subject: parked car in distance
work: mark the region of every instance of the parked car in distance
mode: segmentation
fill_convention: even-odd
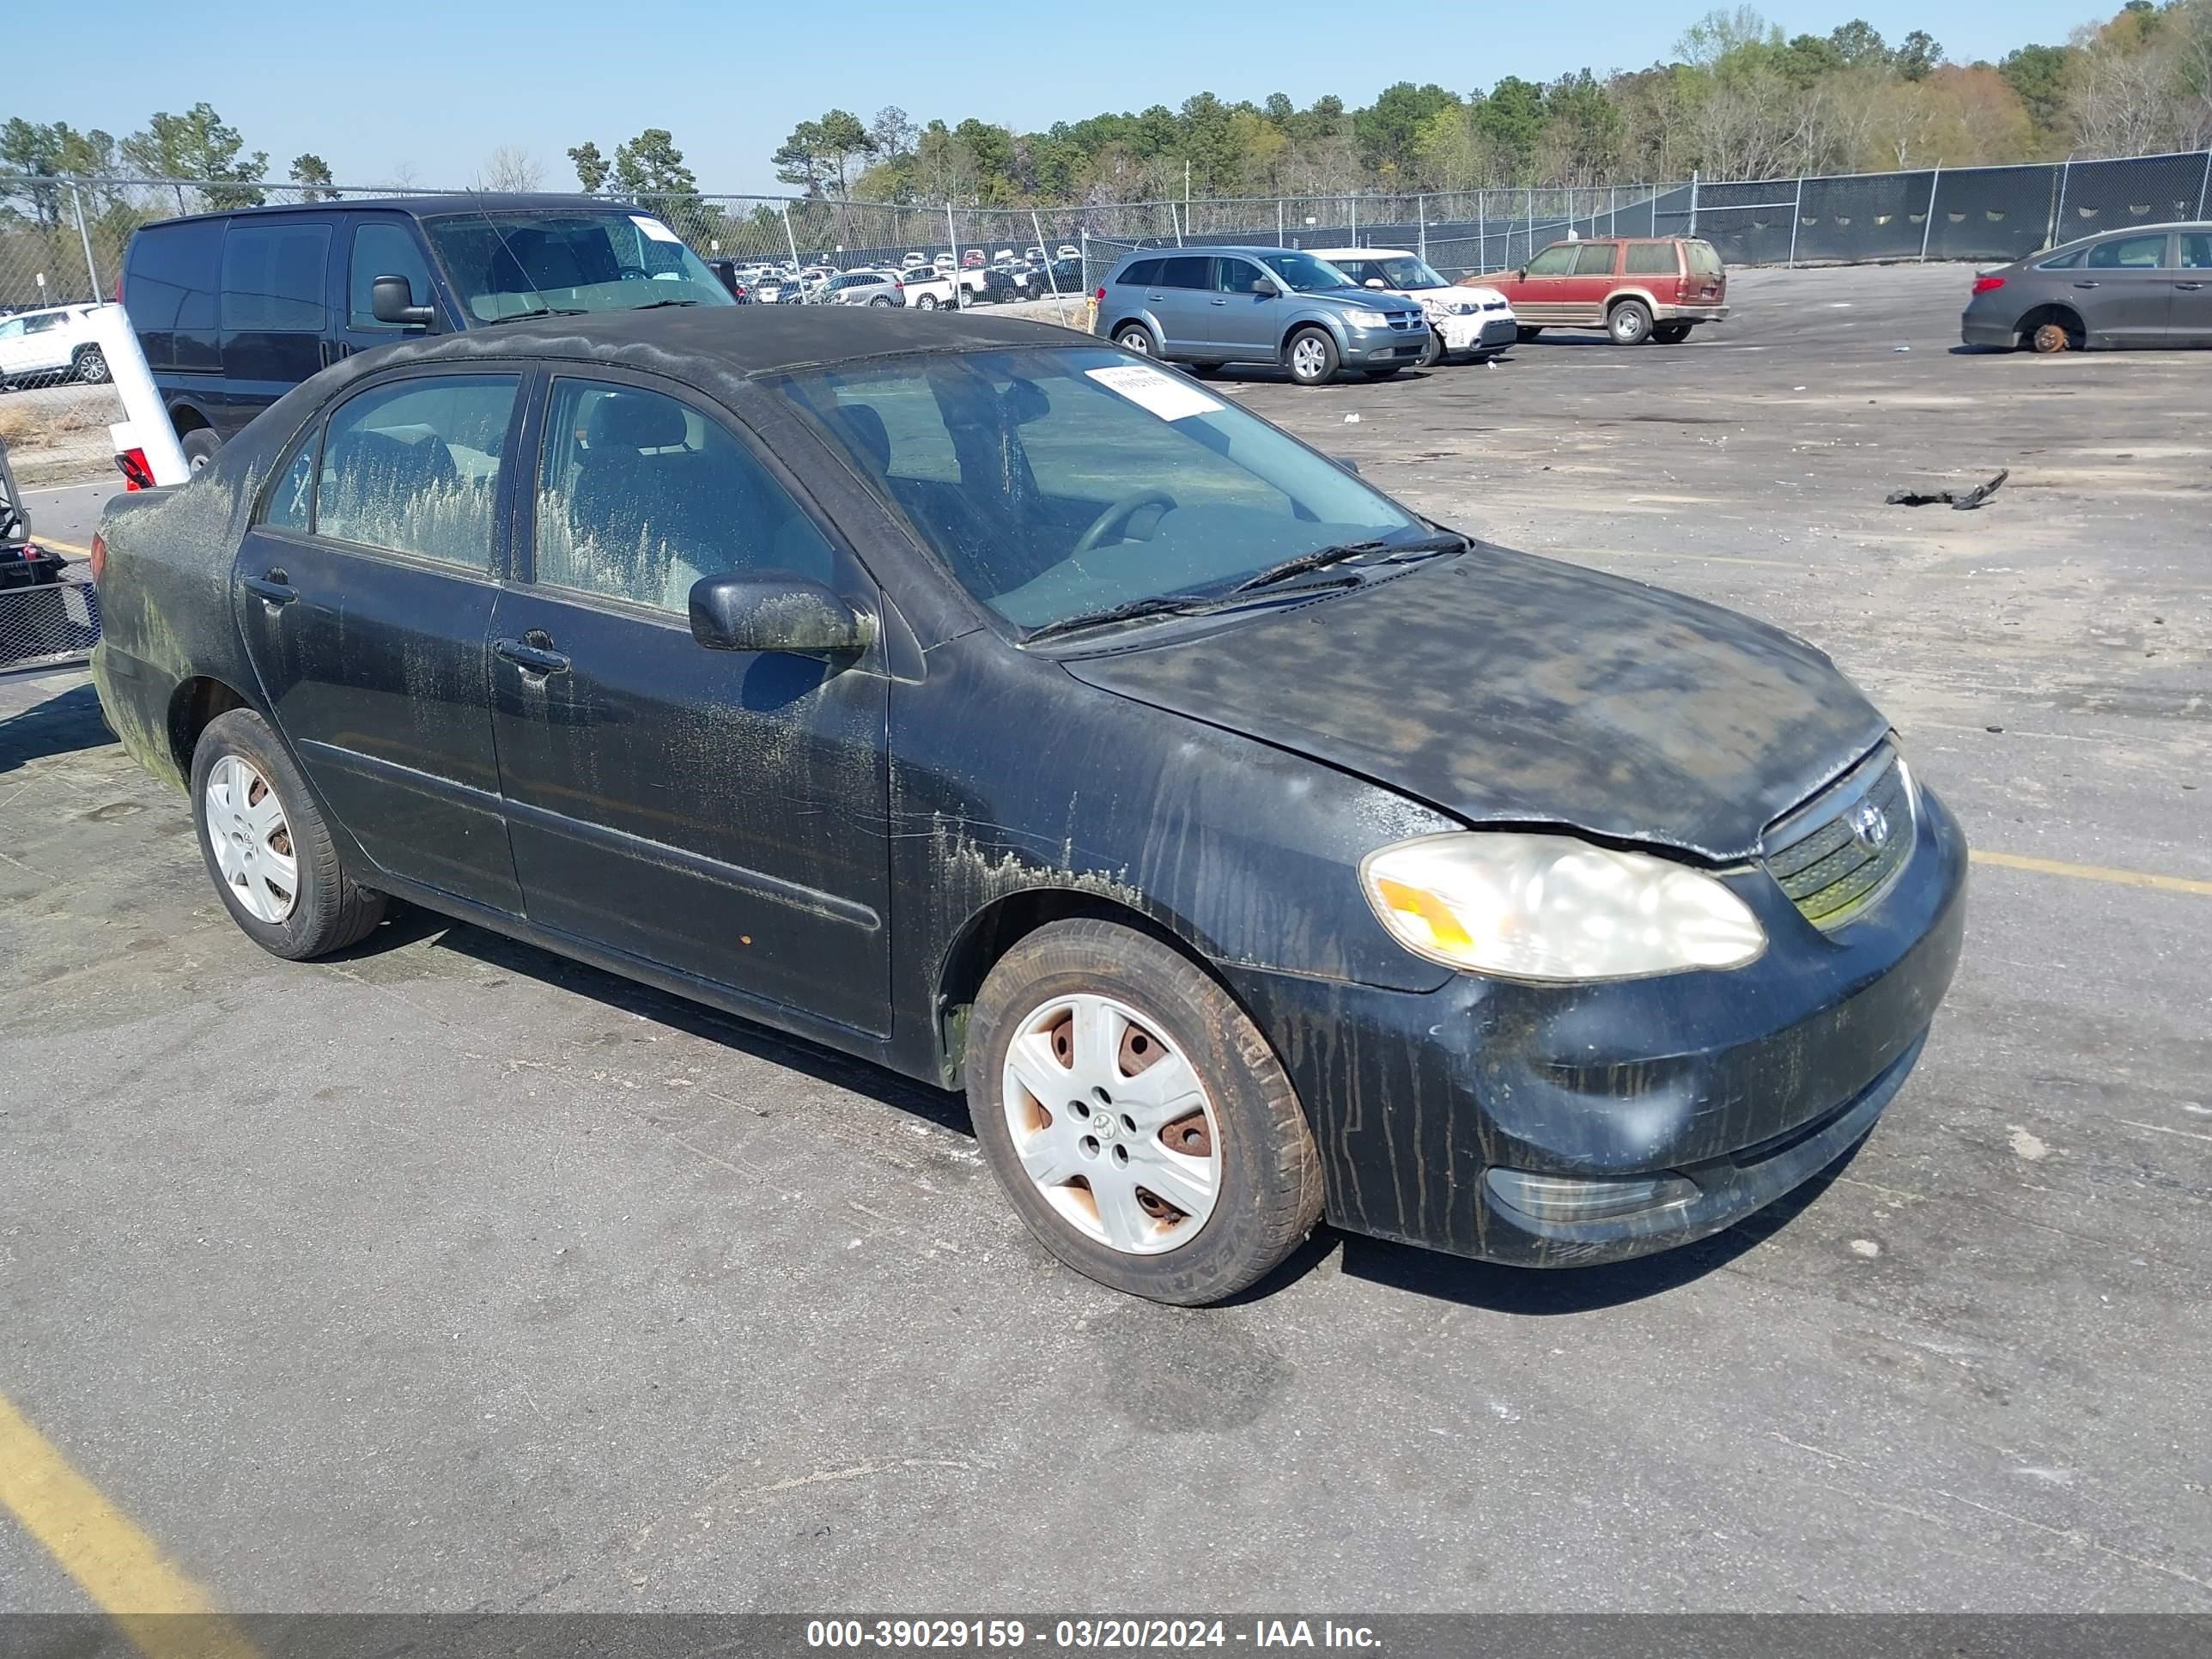
[[[741,319],[685,309],[548,319],[343,361],[293,392],[189,484],[113,496],[100,528],[106,634],[93,665],[102,710],[132,757],[183,785],[210,881],[240,931],[278,957],[310,959],[363,939],[398,896],[966,1094],[980,1151],[1023,1220],[1064,1262],[1124,1291],[1188,1304],[1236,1294],[1278,1264],[1318,1221],[1495,1261],[1551,1268],[1619,1260],[1710,1235],[1810,1180],[1869,1134],[1916,1062],[1960,953],[1967,849],[1950,813],[1905,764],[1889,723],[1817,648],[1761,623],[1636,581],[1481,544],[1425,520],[1259,416],[1137,356],[1026,321],[750,308]]]
[[[1421,306],[1430,325],[1432,345],[1418,366],[1426,368],[1461,353],[1468,362],[1487,362],[1518,338],[1516,321],[1506,297],[1494,289],[1449,283],[1413,252],[1381,248],[1323,248],[1307,250],[1343,272],[1362,289],[1383,291]]]
[[[938,254],[932,262],[933,268],[940,272],[950,272],[958,269],[958,260],[950,252]]]
[[[928,266],[931,262],[928,257],[919,252],[909,252],[902,259],[902,269],[906,270],[915,270]]]
[[[1362,289],[1331,264],[1298,250],[1248,246],[1206,251],[1140,250],[1121,259],[1096,292],[1096,331],[1128,349],[1182,362],[1204,374],[1233,362],[1283,366],[1301,386],[1325,385],[1343,368],[1380,380],[1419,362],[1429,349],[1429,330],[1423,310],[1409,302]]]
[[[966,275],[969,279],[965,283],[970,289],[969,305],[1009,303],[1024,297],[1011,270],[995,266]]]
[[[89,303],[28,310],[0,319],[0,388],[63,380],[100,385],[112,378],[105,353],[92,334],[88,319],[94,307]]]
[[[734,302],[720,279],[659,219],[627,205],[586,197],[480,194],[248,207],[149,223],[131,234],[118,290],[191,466],[199,467],[261,410],[332,360],[416,336],[483,327],[543,313],[574,314],[674,303],[725,306]]]
[[[900,307],[906,304],[902,280],[885,272],[870,270],[845,272],[830,277],[817,293],[816,298],[822,303],[852,306]]]
[[[1978,273],[1961,322],[1961,338],[1967,345],[2014,348],[2025,344],[2038,352],[2128,348],[2212,346],[2212,222],[2141,227],[2086,238]]]
[[[1062,244],[1054,250],[1054,258],[1059,259],[1074,259],[1080,258],[1080,250],[1073,244]]]
[[[957,303],[957,285],[953,273],[926,268],[907,273],[903,280],[903,297],[906,307],[926,311],[954,307]]]
[[[1462,285],[1491,287],[1504,295],[1518,320],[1520,339],[1534,340],[1547,327],[1603,329],[1620,344],[1676,344],[1687,339],[1693,327],[1726,318],[1726,272],[1717,250],[1699,238],[1623,238],[1557,242],[1537,252],[1522,269],[1468,277]]]
[[[960,264],[963,269],[981,269],[988,264],[983,249],[972,248],[966,251],[961,257]]]

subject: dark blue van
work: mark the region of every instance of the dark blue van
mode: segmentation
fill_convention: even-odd
[[[196,471],[262,410],[331,362],[406,337],[484,326],[525,316],[631,309],[657,305],[732,305],[733,298],[709,268],[653,213],[628,204],[586,197],[471,194],[256,207],[163,221],[140,228],[130,240],[118,297],[126,307],[189,461]]]

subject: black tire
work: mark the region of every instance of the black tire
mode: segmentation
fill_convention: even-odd
[[[112,377],[102,349],[96,345],[85,347],[76,354],[73,365],[73,376],[79,382],[89,385],[105,384]]]
[[[1384,381],[1396,376],[1401,371],[1402,366],[1391,366],[1383,368],[1367,369],[1361,371],[1364,379],[1372,382]]]
[[[1642,301],[1632,298],[1616,303],[1607,313],[1607,332],[1615,343],[1626,346],[1640,345],[1650,338],[1654,326],[1651,311]]]
[[[1223,362],[1210,362],[1192,363],[1187,366],[1188,372],[1195,378],[1208,379],[1220,373],[1225,366]]]
[[[1432,329],[1430,332],[1427,342],[1414,366],[1424,370],[1433,368],[1443,361],[1445,354],[1442,336]]]
[[[1285,343],[1284,361],[1294,382],[1312,388],[1328,384],[1337,374],[1341,361],[1335,343],[1326,329],[1310,326],[1297,329]],[[1301,350],[1302,343],[1318,342],[1318,350]]]
[[[1120,326],[1114,334],[1115,342],[1123,349],[1144,356],[1156,357],[1160,355],[1148,330],[1142,324],[1128,323]]]
[[[211,428],[199,428],[182,434],[180,444],[190,471],[196,472],[202,471],[212,461],[221,447],[221,439]]]
[[[891,296],[878,295],[872,298],[868,302],[872,307],[891,307],[895,302]]]
[[[298,770],[261,717],[249,709],[234,709],[220,715],[204,730],[193,750],[191,787],[193,823],[205,866],[233,919],[249,938],[276,957],[307,961],[356,943],[376,927],[386,909],[386,896],[356,883],[343,866],[327,826]],[[276,794],[298,880],[289,914],[272,922],[248,911],[217,861],[209,825],[209,781],[217,764],[231,755],[243,759]]]
[[[1674,345],[1683,343],[1690,337],[1692,325],[1684,322],[1669,322],[1655,325],[1652,332],[1652,339],[1657,343],[1662,345]]]
[[[1322,1205],[1321,1170],[1311,1133],[1289,1079],[1261,1032],[1214,980],[1174,950],[1133,929],[1103,920],[1054,922],[1022,939],[991,969],[970,1014],[966,1089],[979,1145],[1017,1212],[1047,1249],[1069,1266],[1109,1287],[1170,1304],[1203,1305],[1243,1291],[1282,1261],[1319,1223]],[[1003,1099],[1006,1054],[1023,1020],[1054,998],[1081,994],[1109,997],[1152,1023],[1190,1062],[1206,1092],[1219,1140],[1219,1181],[1213,1209],[1189,1240],[1154,1254],[1127,1253],[1082,1231],[1060,1212],[1020,1164]]]
[[[1543,326],[1519,325],[1516,330],[1516,338],[1519,343],[1525,343],[1536,340],[1543,331]]]

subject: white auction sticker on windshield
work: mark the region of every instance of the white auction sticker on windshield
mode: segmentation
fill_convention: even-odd
[[[1088,370],[1087,376],[1165,420],[1173,421],[1218,410],[1225,406],[1221,401],[1157,369],[1143,365],[1127,365]]]
[[[647,216],[631,215],[631,222],[650,240],[668,243],[678,243],[681,240],[678,234],[657,219]]]

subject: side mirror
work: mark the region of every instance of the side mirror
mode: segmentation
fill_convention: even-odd
[[[1278,296],[1281,290],[1273,282],[1265,276],[1253,280],[1250,291],[1257,297],[1270,298]]]
[[[1526,281],[1529,276],[1527,267],[1517,269],[1516,275],[1517,280]]]
[[[410,282],[403,276],[383,275],[374,277],[371,286],[371,310],[376,320],[385,324],[427,327],[437,319],[434,307],[414,304]]]
[[[1369,289],[1382,290],[1386,285],[1380,277],[1370,277],[1364,282],[1364,286]]]
[[[1343,469],[1355,475],[1360,475],[1360,468],[1357,459],[1350,454],[1332,454],[1329,459]]]
[[[795,575],[769,571],[758,575],[725,574],[702,578],[693,585],[689,596],[690,621],[694,639],[708,649],[754,653],[775,653],[827,657],[857,656],[875,637],[875,618],[860,614],[824,586]]]

